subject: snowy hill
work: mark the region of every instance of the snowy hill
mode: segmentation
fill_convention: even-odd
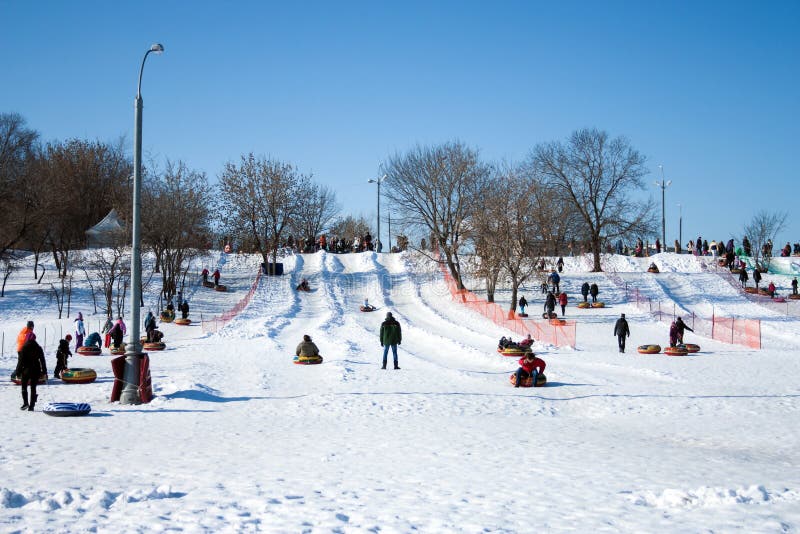
[[[571,295],[566,317],[578,321],[576,349],[537,344],[533,348],[547,363],[548,387],[515,390],[507,379],[518,363],[495,352],[498,339],[510,332],[451,300],[438,268],[410,254],[320,254],[286,257],[284,277],[262,277],[248,306],[217,333],[204,332],[199,322],[232,308],[249,291],[261,259],[235,255],[205,258],[206,265],[220,263],[227,294],[192,284],[188,294],[195,322],[189,327],[163,323],[168,350],[150,355],[155,398],[149,405],[125,406],[108,402],[112,381],[109,356],[70,358],[70,367],[94,367],[99,377],[93,384],[69,385],[52,379],[41,388],[37,413],[19,412],[20,388],[7,381],[0,386],[6,432],[0,446],[0,525],[3,531],[370,532],[586,532],[788,532],[800,529],[799,359],[800,309],[795,301],[778,308],[747,298],[708,259],[666,254],[643,259],[605,256],[603,273],[589,273],[586,258],[566,258],[561,287]],[[637,354],[636,345],[667,342],[667,326],[630,302],[633,289],[671,313],[707,317],[712,313],[761,320],[761,351],[686,333],[703,350],[687,357]],[[27,319],[34,319],[52,373],[57,338],[71,330],[72,319],[57,319],[55,307],[28,270],[14,273],[0,302],[0,327],[4,336],[0,373],[9,376],[17,361],[12,344]],[[389,310],[403,326],[399,370],[382,370],[378,329]],[[38,411],[48,401],[89,402],[93,413],[83,418],[50,418]],[[325,359],[321,366],[293,365],[294,350],[304,334],[312,335]],[[577,310],[579,287],[585,281],[598,283],[606,309]],[[618,353],[612,325],[621,312],[627,315],[632,331],[626,354]],[[786,295],[792,275],[790,260],[766,276]],[[92,300],[85,287],[77,287],[71,310],[89,315]],[[540,310],[544,299],[536,287],[522,288],[533,310]],[[379,309],[371,314],[358,311],[364,297]],[[293,290],[302,278],[309,279],[310,294]],[[645,272],[651,260],[662,270],[658,276]],[[150,291],[146,307],[156,310],[157,301]],[[497,300],[507,306],[508,291],[499,291]],[[100,316],[86,317],[92,331]]]

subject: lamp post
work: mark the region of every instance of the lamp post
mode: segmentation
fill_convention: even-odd
[[[377,179],[369,179],[368,183],[377,183],[377,229],[376,250],[377,248],[377,244],[381,243],[380,238],[380,185],[387,179],[388,175],[384,174],[381,178]]]
[[[671,185],[671,181],[665,181],[664,176],[663,165],[658,165],[661,170],[662,178],[661,182],[656,181],[654,184],[661,187],[662,191],[662,247],[666,250],[665,224],[665,191],[667,187]]]
[[[682,247],[682,206],[679,202],[677,205],[679,208],[679,243]]]
[[[120,396],[120,404],[138,404],[142,402],[139,393],[139,362],[141,354],[140,337],[141,277],[141,237],[140,233],[141,225],[141,183],[142,119],[143,101],[141,95],[141,84],[144,66],[148,55],[152,52],[159,54],[164,51],[163,45],[157,43],[152,45],[143,58],[139,75],[135,105],[134,158],[132,233],[131,280],[131,317],[130,342],[125,354],[124,387]]]

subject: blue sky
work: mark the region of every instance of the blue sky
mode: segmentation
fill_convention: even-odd
[[[800,2],[435,2],[84,2],[0,1],[2,76],[0,80],[0,111],[21,113],[46,141],[75,137],[112,141],[124,135],[132,145],[134,96],[141,57],[153,42],[164,43],[165,54],[148,58],[143,80],[145,153],[148,158],[181,160],[215,179],[225,163],[251,151],[292,163],[335,190],[345,211],[375,218],[375,189],[367,180],[378,175],[381,160],[419,144],[433,144],[458,139],[480,150],[485,160],[518,162],[538,143],[562,139],[578,128],[596,127],[625,137],[649,159],[648,191],[660,204],[659,163],[672,184],[666,191],[667,241],[678,238],[679,203],[683,216],[683,242],[701,235],[709,240],[741,235],[744,224],[759,210],[789,212],[787,230],[778,236],[778,244],[800,241],[800,221],[796,213],[800,130]]]

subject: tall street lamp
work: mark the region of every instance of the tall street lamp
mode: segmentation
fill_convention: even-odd
[[[140,338],[141,273],[141,237],[140,233],[141,225],[141,183],[142,119],[143,101],[141,95],[141,84],[144,66],[148,55],[152,52],[159,54],[163,52],[164,48],[162,44],[157,43],[152,45],[143,58],[139,75],[135,105],[134,159],[133,202],[132,229],[131,285],[131,323],[130,342],[125,354],[124,387],[120,396],[120,404],[140,404],[141,400],[139,392],[139,375],[141,351]]]
[[[378,249],[378,244],[382,244],[380,240],[380,185],[387,179],[388,175],[384,174],[381,178],[377,179],[369,179],[368,183],[377,183],[377,232],[376,249]]]
[[[679,244],[683,245],[682,238],[682,206],[679,202],[677,205],[679,208]]]
[[[666,247],[665,226],[665,191],[667,187],[671,185],[671,181],[665,181],[664,176],[663,165],[658,165],[661,170],[662,178],[661,182],[656,181],[654,184],[661,187],[662,191],[662,247],[665,251]]]

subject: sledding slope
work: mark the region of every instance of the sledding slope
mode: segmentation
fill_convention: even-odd
[[[67,421],[18,411],[18,388],[0,386],[0,405],[7,407],[7,427],[24,429],[0,439],[0,524],[3,530],[148,532],[153,530],[318,532],[605,531],[791,531],[800,528],[800,436],[796,428],[800,399],[796,381],[800,365],[789,344],[772,337],[772,347],[756,352],[694,337],[704,350],[692,357],[643,356],[634,352],[636,344],[665,341],[665,328],[626,303],[624,293],[568,259],[562,285],[572,294],[584,280],[597,280],[608,309],[580,311],[571,306],[567,315],[579,321],[578,350],[535,345],[547,364],[548,388],[514,389],[507,380],[517,363],[494,352],[498,337],[510,333],[452,302],[435,267],[410,254],[316,254],[285,257],[286,276],[263,277],[248,307],[217,334],[204,334],[200,328],[164,325],[169,350],[150,356],[156,398],[146,406],[107,404],[110,382],[108,358],[73,357],[71,364],[96,368],[99,381],[83,386],[52,384],[41,388],[42,401],[90,402],[93,416]],[[231,281],[231,295],[196,291],[196,308],[219,314],[245,294],[260,259],[229,257],[222,276]],[[671,278],[651,290],[675,299],[681,307],[703,306],[698,295],[708,280],[664,268]],[[390,310],[404,326],[399,371],[380,369],[379,325]],[[304,333],[312,336],[326,359],[321,366],[294,366],[291,356]],[[633,329],[626,355],[617,352],[612,323],[624,310]],[[0,308],[0,325],[17,331],[18,315]],[[358,309],[365,296],[379,311],[364,314]],[[311,293],[294,291],[301,278],[310,280]],[[12,358],[0,359],[0,372],[11,373]],[[42,307],[42,321],[59,322]],[[787,323],[786,329],[797,337],[800,329]]]

